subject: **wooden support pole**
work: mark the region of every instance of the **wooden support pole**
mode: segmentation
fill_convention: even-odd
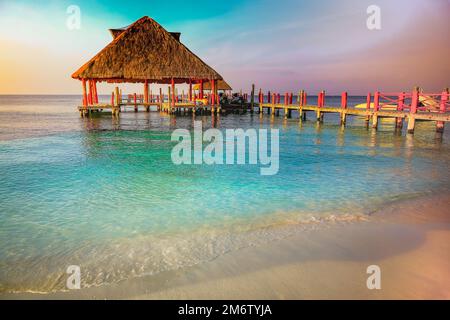
[[[192,98],[192,80],[190,77],[189,82],[189,89],[188,96],[188,100],[190,101],[194,100]]]
[[[316,118],[319,122],[323,120],[323,114],[320,109],[323,107],[324,103],[324,91],[322,90],[318,95],[318,107],[316,113]]]
[[[83,107],[85,107],[86,108],[88,104],[88,101],[86,87],[86,80],[84,79],[82,79],[82,83],[83,97]]]
[[[414,89],[412,93],[411,102],[410,112],[408,118],[408,124],[407,131],[409,134],[413,134],[414,133],[415,125],[415,114],[417,113],[417,109],[418,103],[419,93],[417,89]]]
[[[133,96],[134,98],[134,111],[137,112],[138,110],[137,99],[137,95],[135,92]]]
[[[410,113],[414,113],[413,114],[417,113],[418,101],[419,96],[419,92],[416,90],[415,90],[412,92],[411,103]]]
[[[374,112],[378,112],[379,110],[379,97],[380,95],[378,91],[377,90],[374,94]]]
[[[120,111],[120,94],[119,89],[120,88],[116,87],[115,88],[114,94],[115,98],[115,99],[116,114],[117,116]]]
[[[260,90],[258,98],[259,111],[261,118],[263,114],[263,106],[261,100],[261,92]],[[253,89],[253,86],[252,87]]]
[[[167,107],[165,111],[170,111],[171,107],[171,86],[168,86],[168,98]]]
[[[97,81],[94,81],[95,95],[97,105],[99,102],[98,96],[97,85]]]
[[[372,126],[375,130],[376,129],[378,128],[378,120],[379,102],[379,93],[377,90],[374,94],[374,104],[372,120]]]
[[[175,107],[175,102],[176,104],[175,97],[175,82],[173,77],[171,80],[172,97],[172,107],[176,108]]]
[[[278,93],[276,94],[274,94],[274,99],[275,97],[274,101],[275,101],[272,105],[270,109],[268,109],[268,113],[274,115],[275,113],[275,108],[276,104],[279,104],[280,94]]]
[[[89,80],[89,104],[92,105],[94,104],[94,98],[93,81],[91,80]]]
[[[144,103],[148,104],[149,102],[149,87],[148,82],[149,81],[145,80],[144,85]]]
[[[199,95],[199,99],[203,99],[203,79],[200,80]]]
[[[409,134],[413,134],[414,133],[415,125],[415,118],[414,114],[412,114],[410,113],[408,117],[408,122],[407,131]]]
[[[88,86],[87,84],[88,90],[88,92],[87,101],[89,107],[92,103],[92,83],[90,79],[88,81]]]
[[[299,106],[299,119],[302,120],[303,118],[303,90],[300,90],[298,94],[298,100],[297,102]]]
[[[94,105],[95,103],[95,91],[94,80],[91,80],[91,104]]]
[[[253,114],[254,110],[254,98],[255,84],[252,84],[251,94],[250,109],[251,114]]]
[[[213,79],[210,80],[211,84],[211,104],[213,108],[215,105],[215,82],[217,82]]]
[[[342,92],[341,97],[341,108],[343,109],[347,109],[348,105],[347,104],[348,96],[347,92]]]
[[[370,91],[367,95],[366,100],[366,108],[367,114],[365,119],[366,123],[366,125],[367,127],[370,120],[371,102],[371,95]]]
[[[342,92],[341,97],[341,106],[342,110],[341,115],[341,125],[345,125],[346,123],[346,114],[347,114],[346,110],[348,106],[348,101],[347,103],[348,97],[348,96],[347,92]]]
[[[403,111],[404,107],[405,97],[405,93],[403,92],[399,94],[398,98],[397,111]],[[403,126],[403,117],[399,117],[395,118],[395,128],[401,129]]]
[[[441,95],[440,106],[440,113],[445,113],[446,111],[446,105],[448,100],[449,100],[448,96],[449,94],[447,90],[444,90]],[[444,121],[437,121],[436,124],[436,132],[441,133],[445,132],[444,131],[445,123]]]
[[[115,98],[116,102],[115,105],[118,106],[119,106],[120,102],[119,92],[119,88],[117,87],[115,87]]]

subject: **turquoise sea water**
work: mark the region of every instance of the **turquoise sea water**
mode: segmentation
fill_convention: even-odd
[[[258,165],[173,165],[170,154],[174,144],[169,137],[175,128],[193,129],[193,116],[168,116],[154,112],[122,112],[120,119],[112,119],[109,113],[82,120],[75,109],[80,97],[72,96],[0,96],[0,291],[33,291],[46,292],[65,289],[66,269],[69,265],[80,265],[83,286],[99,285],[195,264],[212,259],[228,251],[251,245],[259,245],[286,236],[283,226],[325,223],[329,220],[350,220],[366,216],[391,201],[433,193],[449,192],[450,138],[447,130],[443,137],[436,136],[433,123],[419,123],[413,137],[394,131],[393,122],[383,121],[378,131],[367,129],[361,119],[351,119],[345,129],[339,126],[337,117],[326,115],[324,124],[318,124],[312,120],[300,123],[296,114],[291,119],[254,115],[226,115],[213,120],[210,116],[197,116],[205,128],[280,128],[280,167],[277,175],[261,177]],[[350,103],[365,102],[365,97],[350,97]],[[327,104],[339,104],[339,98],[329,98]]]

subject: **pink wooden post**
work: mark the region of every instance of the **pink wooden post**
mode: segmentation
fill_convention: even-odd
[[[211,103],[213,107],[215,104],[215,80],[213,79],[210,80],[211,84]]]
[[[319,110],[323,107],[324,101],[324,91],[320,91],[318,95],[318,104],[317,102],[318,108],[316,112],[317,120],[319,122],[323,120],[323,113]]]
[[[403,111],[404,107],[405,95],[405,93],[403,92],[399,94],[398,98],[397,111]],[[403,124],[403,118],[401,117],[396,117],[395,122],[396,129],[397,128],[402,128]]]
[[[448,100],[449,93],[447,91],[443,91],[441,95],[440,107],[440,111],[441,113],[445,113],[446,111],[446,104]]]
[[[367,95],[366,100],[366,110],[370,111],[368,110],[370,110],[371,98],[371,94],[370,91]]]
[[[347,92],[342,92],[341,99],[341,108],[343,109],[347,109],[347,100],[348,96]]]
[[[419,93],[417,89],[414,89],[414,90],[412,93],[411,101],[410,114],[408,117],[408,123],[407,132],[411,134],[415,133],[414,132],[415,126],[415,118],[414,114],[416,114],[418,105]]]
[[[348,97],[347,92],[342,92],[341,97],[341,108],[344,110],[348,109],[347,108],[347,99]],[[344,125],[345,127],[346,119],[346,111],[342,111],[344,112],[341,112],[341,125]]]
[[[411,104],[410,113],[414,113],[413,114],[417,113],[418,101],[418,96],[419,94],[417,90],[414,90],[412,93]]]
[[[84,79],[82,79],[82,83],[83,95],[83,106],[86,107],[87,105],[87,101],[88,103],[87,99],[86,84],[86,80]]]
[[[302,105],[304,106],[307,105],[307,95],[306,90],[303,95],[303,101]]]
[[[88,105],[91,105],[92,103],[92,81],[90,80],[88,80]]]
[[[401,93],[400,93],[398,97],[398,101],[397,110],[399,111],[403,111],[405,98],[405,93],[403,92]]]
[[[96,83],[97,83],[94,79],[93,81],[93,85],[94,99],[94,103],[98,104],[98,99],[97,88]]]
[[[284,99],[284,104],[287,105],[288,105],[289,99],[289,95],[286,91]]]
[[[448,93],[447,91],[443,91],[441,95],[440,108],[440,113],[445,113],[446,111],[446,103],[448,100]],[[445,122],[441,121],[437,121],[436,124],[436,132],[442,133],[444,130]]]
[[[203,99],[203,79],[201,79],[200,82],[199,95],[199,99]]]
[[[172,97],[172,106],[175,107],[175,83],[174,78],[171,78],[171,89],[172,93],[171,91]]]
[[[377,90],[374,94],[374,112],[378,112],[379,110],[379,93]]]
[[[289,104],[292,104],[293,100],[293,94],[291,91],[289,98]]]

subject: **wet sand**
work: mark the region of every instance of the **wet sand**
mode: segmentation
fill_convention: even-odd
[[[214,260],[191,267],[130,280],[117,284],[50,294],[1,294],[0,298],[19,299],[450,299],[450,196],[444,195],[399,202],[390,205],[371,215],[367,221],[344,223],[324,223],[298,232],[293,236],[261,246],[247,248],[227,253]],[[378,265],[381,269],[381,290],[369,290],[366,285],[367,275],[366,270],[369,265]]]

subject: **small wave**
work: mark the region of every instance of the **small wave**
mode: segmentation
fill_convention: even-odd
[[[285,213],[279,212],[262,218],[254,219],[249,222],[235,221],[224,227],[213,227],[206,226],[191,230],[181,230],[175,233],[154,235],[141,235],[130,238],[121,239],[97,246],[85,246],[65,256],[51,256],[37,261],[32,258],[13,261],[15,265],[9,265],[3,262],[1,279],[6,279],[0,287],[0,292],[17,293],[33,293],[40,294],[67,291],[65,284],[67,277],[65,268],[70,265],[79,265],[81,270],[81,288],[88,288],[111,284],[138,277],[153,275],[163,272],[193,266],[200,263],[213,260],[220,256],[229,252],[251,246],[260,246],[272,241],[280,240],[306,230],[333,223],[346,223],[358,221],[365,221],[369,218],[362,214],[326,214],[317,215],[301,213]]]

